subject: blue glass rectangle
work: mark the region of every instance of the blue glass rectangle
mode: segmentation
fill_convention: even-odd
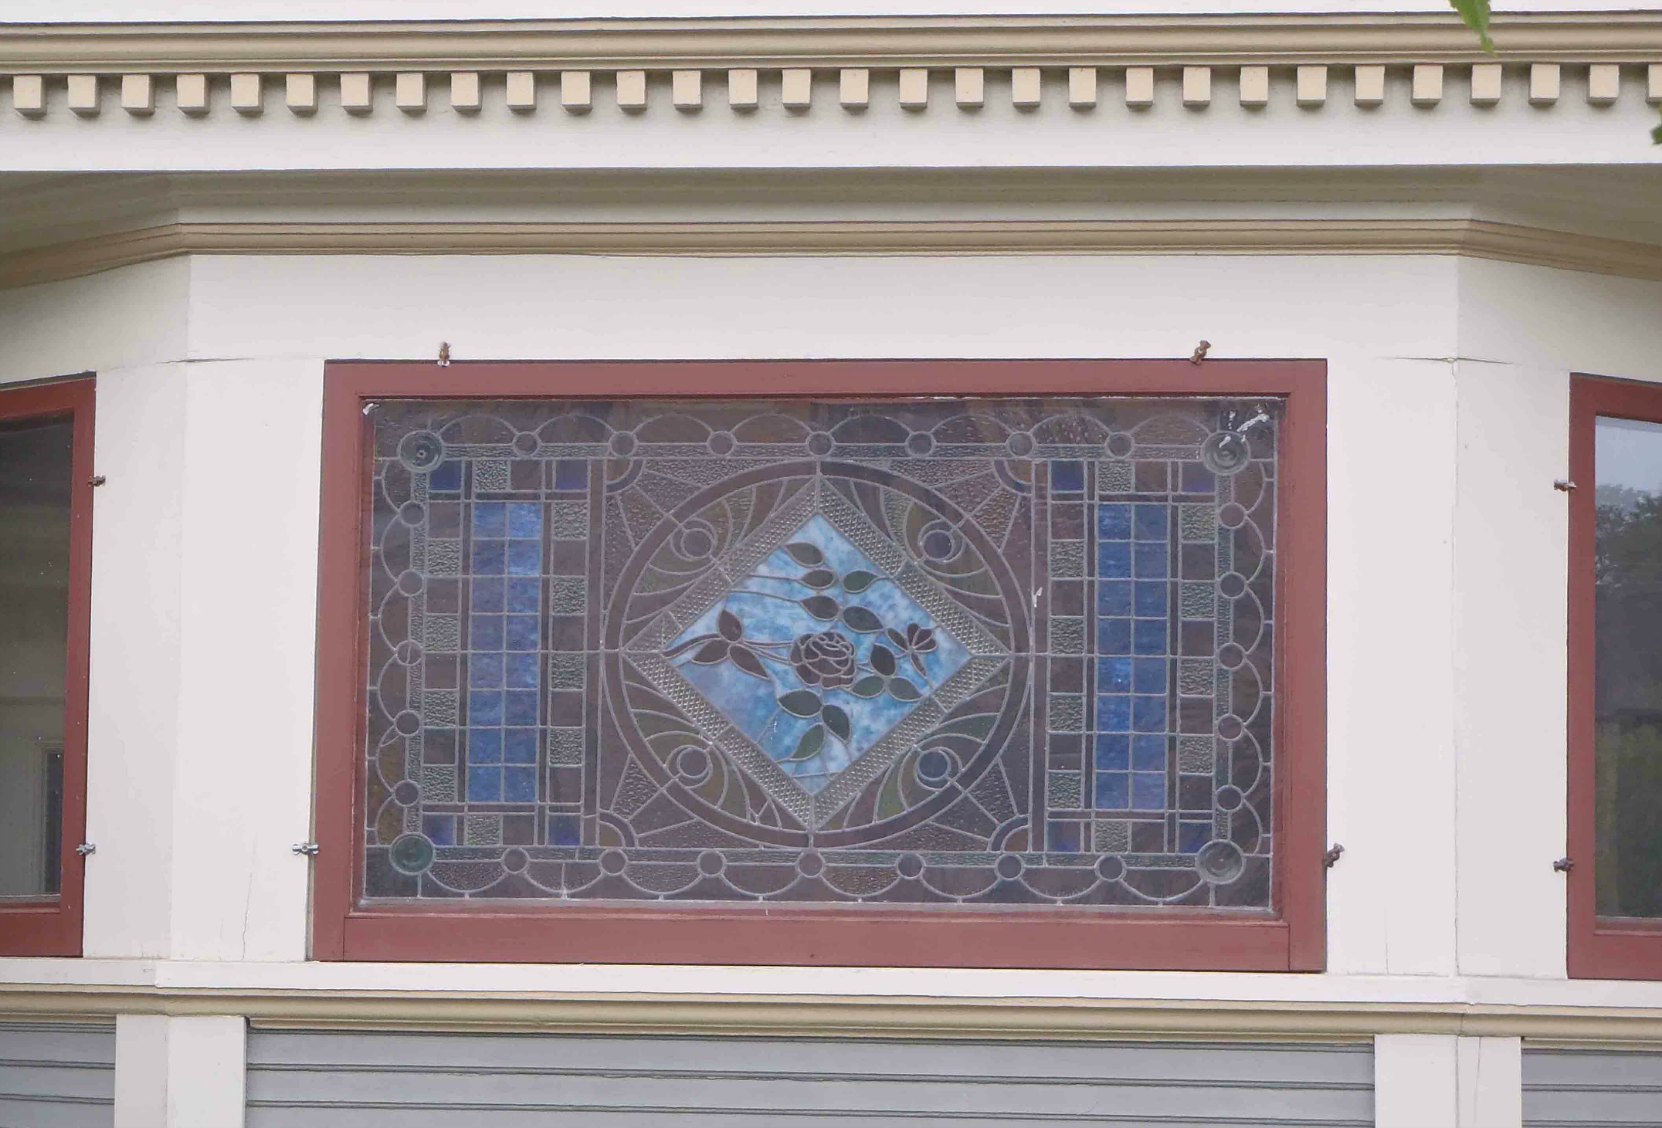
[[[500,575],[504,573],[506,566],[505,542],[497,540],[475,540],[471,560],[471,573],[475,575]]]
[[[473,505],[473,535],[477,538],[496,539],[506,536],[506,506],[499,502],[478,502]]]
[[[1166,776],[1162,773],[1151,773],[1140,772],[1132,774],[1131,807],[1138,810],[1160,810],[1165,808]]]
[[[1169,547],[1163,542],[1158,543],[1140,543],[1135,546],[1135,575],[1141,579],[1166,578],[1169,574]]]
[[[580,489],[586,487],[588,478],[587,461],[571,459],[560,459],[555,464],[555,489]]]
[[[506,602],[507,610],[514,612],[535,614],[540,608],[541,598],[541,579],[514,578],[506,581]]]
[[[1129,737],[1122,734],[1100,734],[1095,737],[1095,751],[1094,760],[1096,768],[1100,771],[1121,771],[1129,769]]]
[[[1083,464],[1078,461],[1065,460],[1051,462],[1051,484],[1054,491],[1076,492],[1082,490],[1084,485]]]
[[[503,797],[505,801],[531,803],[536,801],[537,793],[535,767],[509,767],[504,770]]]
[[[460,490],[462,478],[462,465],[460,461],[451,460],[442,463],[429,475],[429,490],[435,492],[456,492]]]
[[[539,539],[542,532],[542,506],[538,503],[517,502],[508,504],[508,537],[515,539]]]
[[[1163,540],[1167,537],[1169,508],[1165,505],[1147,504],[1140,504],[1136,506],[1135,521],[1135,538],[1140,541]]]
[[[1151,617],[1164,617],[1168,611],[1169,604],[1167,583],[1163,581],[1140,581],[1135,584],[1135,613],[1140,616]]]
[[[1136,653],[1142,655],[1163,655],[1167,653],[1167,625],[1164,619],[1135,619],[1134,649]]]
[[[499,691],[473,691],[468,694],[468,721],[470,725],[498,725],[502,723],[504,707],[504,694]]]
[[[1131,659],[1123,658],[1102,658],[1097,661],[1097,687],[1098,691],[1123,693],[1131,691],[1133,684],[1133,664]]]
[[[538,650],[540,642],[539,618],[533,615],[511,615],[506,617],[506,632],[504,648],[511,651],[521,652]]]
[[[1201,464],[1186,462],[1182,464],[1180,492],[1191,494],[1211,494],[1216,488],[1215,477],[1211,471]]]
[[[578,816],[568,815],[556,815],[550,817],[548,826],[550,844],[558,846],[572,846],[579,845],[581,841],[581,824]]]
[[[1123,580],[1100,580],[1098,590],[1098,614],[1108,616],[1129,616],[1132,612],[1132,582]]]
[[[1129,777],[1122,773],[1099,773],[1095,778],[1094,804],[1097,809],[1123,810],[1129,807]]]
[[[456,845],[455,818],[449,815],[427,815],[422,817],[422,833],[436,846]]]
[[[1116,733],[1130,732],[1131,727],[1131,698],[1123,695],[1099,695],[1097,702],[1098,714],[1097,718],[1098,728],[1101,732]]]
[[[1132,506],[1124,503],[1105,503],[1097,505],[1098,536],[1101,541],[1123,541],[1132,539]]]
[[[506,683],[509,688],[524,689],[533,689],[538,687],[538,655],[534,654],[514,654],[506,656]]]
[[[507,545],[507,573],[516,576],[536,576],[541,574],[541,545],[539,541],[512,541]]]
[[[1140,658],[1135,660],[1133,686],[1136,693],[1166,693],[1168,665],[1164,658]]]
[[[1098,651],[1102,654],[1109,655],[1130,653],[1131,647],[1131,621],[1124,618],[1098,619]]]
[[[478,578],[471,583],[470,606],[473,611],[490,612],[501,612],[504,608],[505,596],[504,581],[497,578]]]
[[[1131,738],[1131,768],[1141,771],[1164,771],[1167,764],[1168,744],[1166,735],[1139,734]]]
[[[493,767],[485,768],[470,768],[468,772],[468,802],[499,802],[502,798],[502,774],[501,769]]]
[[[1051,820],[1047,822],[1046,835],[1046,849],[1051,852],[1078,853],[1081,849],[1081,824],[1070,821]]]
[[[531,728],[514,728],[504,730],[504,745],[503,758],[505,762],[513,764],[531,764],[537,762],[538,730]]]
[[[495,654],[482,654],[470,655],[468,660],[469,686],[475,689],[489,689],[502,688],[504,683],[504,671],[501,657]]]
[[[1135,731],[1144,733],[1163,732],[1167,731],[1167,719],[1166,698],[1162,696],[1139,696],[1134,698],[1133,711],[1133,727]]]
[[[490,728],[477,728],[468,730],[467,745],[468,761],[470,765],[491,764],[498,764],[502,762],[503,752],[503,737],[500,729]]]
[[[511,690],[506,693],[506,704],[504,718],[504,723],[511,726],[518,725],[533,725],[537,724],[538,694],[533,690]]]
[[[1098,547],[1098,575],[1102,577],[1117,578],[1129,577],[1131,573],[1131,544],[1122,542],[1101,542]]]
[[[469,627],[469,649],[477,651],[499,651],[503,648],[504,636],[504,621],[501,615],[471,615]]]
[[[1185,822],[1180,824],[1178,845],[1179,853],[1196,853],[1210,840],[1212,827],[1209,823],[1197,823]]]

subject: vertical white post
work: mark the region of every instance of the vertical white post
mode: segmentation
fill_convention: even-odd
[[[242,1128],[245,1121],[246,1021],[237,1016],[190,1016],[124,1015],[117,1017],[114,1128]]]
[[[1458,1128],[1521,1128],[1523,1122],[1522,1105],[1522,1066],[1521,1039],[1513,1037],[1463,1037],[1458,1039]]]
[[[1457,1128],[1458,1063],[1457,1037],[1452,1035],[1382,1035],[1375,1038],[1375,1128]]]

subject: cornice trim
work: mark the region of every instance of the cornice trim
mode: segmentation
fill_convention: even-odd
[[[185,255],[628,255],[638,256],[1245,255],[1455,255],[1662,282],[1662,247],[1479,219],[1216,219],[1208,220],[1010,221],[824,221],[712,223],[175,223],[0,254],[0,289],[71,279],[120,267]]]
[[[1380,1034],[1422,1033],[1543,1039],[1565,1044],[1662,1045],[1662,1010],[1588,1007],[1524,1007],[1455,1003],[1378,1003],[1008,999],[972,1000],[863,996],[551,995],[444,992],[300,991],[70,986],[0,986],[0,1018],[96,1021],[120,1014],[241,1015],[266,1028],[402,1029],[600,1034],[934,1039],[1105,1040],[1148,1039],[1366,1040]]]
[[[1470,32],[1452,15],[1332,15],[839,18],[515,21],[438,21],[326,23],[0,24],[0,73],[27,74],[193,72],[197,73],[351,71],[830,67],[1023,66],[1300,63],[1368,64],[1508,61],[1639,62],[1662,58],[1662,14],[1591,12],[1506,15],[1494,21],[1497,56],[1484,55]]]

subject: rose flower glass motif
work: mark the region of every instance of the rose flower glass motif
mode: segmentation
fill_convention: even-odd
[[[1278,400],[1099,397],[901,401],[378,401],[374,407],[362,893],[364,901],[452,899],[1114,907],[1177,905],[1261,912],[1271,907]]]

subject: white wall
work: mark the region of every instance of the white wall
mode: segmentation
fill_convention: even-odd
[[[235,962],[173,965],[172,982],[367,985],[420,981],[418,969],[301,966],[262,973],[246,962],[303,959],[308,865],[288,852],[309,826],[319,402],[323,359],[432,357],[445,339],[457,358],[567,358],[1184,356],[1205,336],[1217,357],[1324,357],[1330,362],[1329,837],[1348,847],[1329,884],[1330,974],[1319,977],[1055,973],[621,969],[604,974],[481,968],[448,973],[447,983],[641,990],[678,982],[707,990],[868,990],[925,993],[1397,998],[1473,994],[1491,976],[1490,997],[1658,1002],[1657,991],[1563,982],[1563,888],[1549,864],[1562,852],[1564,511],[1550,481],[1562,473],[1568,370],[1587,367],[1636,376],[1662,345],[1642,312],[1662,306],[1662,285],[1436,257],[664,259],[532,257],[213,257],[163,264],[175,301],[124,348],[111,330],[154,301],[150,266],[0,296],[0,323],[13,327],[0,375],[15,380],[109,363],[100,381],[99,470],[112,478],[97,504],[91,831],[101,845],[89,868],[88,955]],[[114,975],[113,965],[90,962],[76,976]],[[133,363],[177,347],[165,365]]]

